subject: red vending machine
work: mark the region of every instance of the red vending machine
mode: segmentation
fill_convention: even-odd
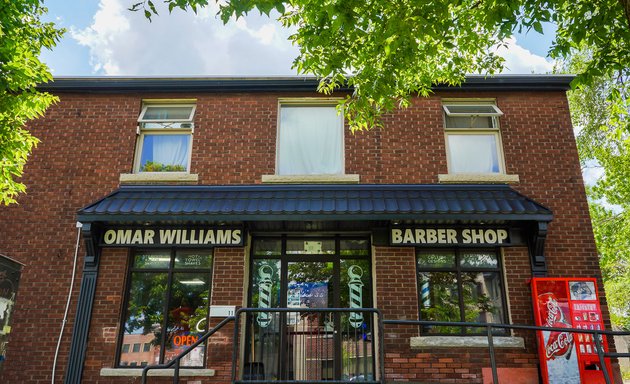
[[[595,330],[603,330],[604,326],[599,303],[596,282],[595,278],[533,278],[531,282],[536,325],[560,328],[571,328]],[[537,332],[539,355],[543,380],[544,384],[560,384],[605,383],[594,340],[593,335],[589,334],[573,334],[568,332],[546,331]],[[606,337],[601,337],[602,345],[607,353],[608,349]],[[605,359],[608,373],[612,374],[609,359]]]

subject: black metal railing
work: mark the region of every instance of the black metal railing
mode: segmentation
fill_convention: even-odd
[[[382,383],[384,376],[384,354],[382,348],[383,326],[381,313],[378,309],[370,308],[244,308],[237,310],[234,334],[235,341],[242,337],[246,342],[240,374],[237,377],[237,364],[232,365],[231,381],[236,384],[269,383],[305,383],[324,382],[333,384],[359,381],[364,384],[373,384]],[[233,362],[237,361],[241,343],[233,342]],[[375,334],[379,336],[379,342],[374,341]]]
[[[340,384],[359,381],[363,384],[382,384],[385,380],[385,352],[384,327],[388,325],[407,325],[417,327],[447,326],[485,328],[493,383],[500,384],[494,342],[495,330],[547,331],[564,332],[581,335],[591,335],[605,383],[612,384],[612,378],[605,360],[612,358],[630,358],[630,353],[618,353],[606,352],[604,346],[604,336],[630,336],[630,332],[550,327],[511,324],[406,320],[383,320],[380,310],[372,308],[240,308],[233,316],[227,317],[207,332],[167,364],[144,366],[141,384],[145,384],[150,370],[174,368],[173,383],[179,383],[180,365],[182,359],[227,324],[234,321],[231,379],[232,384],[311,384],[315,383]],[[251,343],[243,348],[239,340]],[[332,362],[330,367],[323,365],[322,361]],[[350,319],[357,325],[362,320],[362,326],[354,326]],[[246,353],[239,360],[239,351]]]
[[[630,353],[618,353],[606,352],[603,343],[603,336],[629,336],[630,332],[621,331],[592,330],[573,328],[547,327],[540,326],[507,324],[489,323],[455,322],[422,321],[418,320],[383,320],[383,325],[409,325],[426,327],[437,326],[455,326],[466,327],[485,328],[488,342],[488,350],[492,374],[492,384],[500,384],[498,374],[494,343],[494,329],[511,330],[542,331],[567,332],[573,334],[590,335],[595,344],[595,349],[603,376],[606,384],[612,384],[611,373],[608,369],[605,358],[630,358]]]

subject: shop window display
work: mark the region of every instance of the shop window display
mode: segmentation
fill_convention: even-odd
[[[457,322],[506,323],[505,291],[503,284],[499,255],[496,251],[476,250],[434,250],[430,251],[418,249],[416,258],[417,264],[417,278],[419,297],[420,319],[430,321]],[[486,332],[485,328],[450,326],[425,326],[422,333],[437,334],[473,334]],[[498,328],[494,333],[503,333]]]
[[[210,292],[212,257],[211,251],[185,250],[151,250],[134,252],[127,291],[126,309],[123,320],[118,366],[128,366],[133,361],[148,361],[152,364],[169,362],[187,347],[197,341],[206,330]],[[205,345],[200,345],[182,360],[182,366],[203,367],[205,359]],[[129,344],[134,345],[129,352]]]

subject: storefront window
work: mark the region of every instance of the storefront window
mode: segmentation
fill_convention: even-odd
[[[428,321],[494,323],[506,323],[505,298],[500,267],[500,259],[496,251],[462,250],[444,250],[430,251],[419,249],[417,253],[417,267],[420,319]],[[473,334],[486,332],[485,328],[450,326],[425,326],[423,331],[432,334]],[[498,328],[494,333],[505,333]]]
[[[175,251],[163,250],[136,251],[133,260],[129,280],[126,311],[124,317],[122,341],[118,362],[119,366],[140,366],[144,363],[155,364],[168,362],[197,340],[206,330],[210,292],[212,255],[210,251],[186,250]],[[205,359],[205,345],[200,345],[182,360],[182,366],[203,367]]]

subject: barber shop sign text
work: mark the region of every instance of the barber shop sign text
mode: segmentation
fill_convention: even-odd
[[[454,227],[450,228],[446,227],[438,228],[398,227],[390,229],[390,245],[418,246],[426,245],[431,246],[443,246],[463,245],[467,246],[476,245],[510,245],[510,234],[508,229],[500,228],[478,228]]]
[[[168,246],[172,245],[177,246],[242,246],[244,237],[242,228],[229,227],[213,228],[194,227],[143,228],[106,228],[103,232],[101,240],[101,246]]]

